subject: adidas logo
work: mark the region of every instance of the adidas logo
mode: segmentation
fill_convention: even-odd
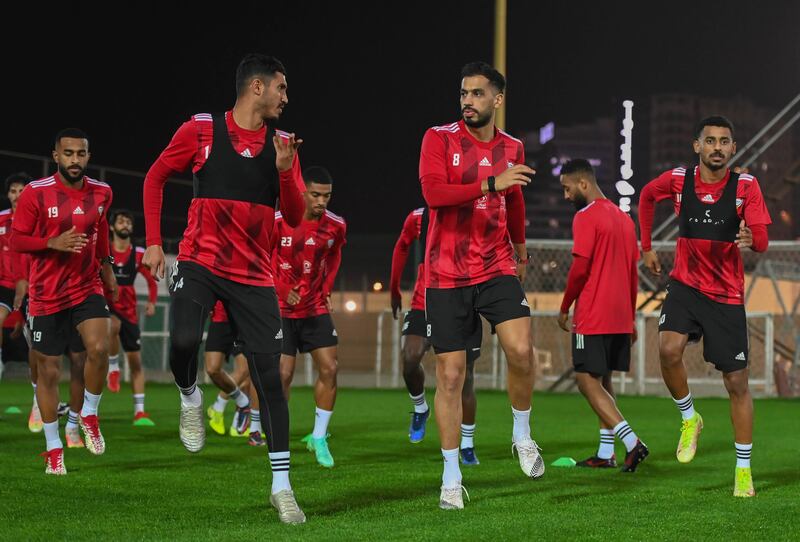
[[[708,202],[713,203],[714,201],[714,199],[712,195],[708,194],[706,194],[702,199],[703,202]]]
[[[741,352],[734,358],[739,361],[744,361],[746,360],[744,352]]]
[[[315,246],[316,243],[312,237],[309,237],[305,243],[305,245],[310,246]]]
[[[338,337],[337,331],[334,329],[332,332],[332,336],[337,337]]]
[[[410,324],[410,322],[405,322],[402,328],[402,331],[406,331],[408,328]]]
[[[250,150],[249,149],[245,149],[245,150],[241,152],[241,156],[248,158],[252,158],[253,156]]]
[[[83,215],[84,213],[84,212],[80,206],[78,206],[74,209],[73,214],[78,214]]]
[[[283,339],[283,335],[282,330],[281,328],[275,336],[275,337],[276,340],[281,339],[281,340]]]
[[[479,164],[480,166],[491,167],[492,165],[490,161],[489,161],[487,157],[483,157]]]
[[[521,306],[524,306],[529,308],[529,304],[526,298],[524,298],[521,303]]]

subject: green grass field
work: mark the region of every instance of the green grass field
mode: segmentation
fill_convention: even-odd
[[[190,456],[177,440],[178,398],[174,385],[149,385],[146,407],[158,425],[154,428],[132,427],[130,388],[117,395],[105,392],[101,405],[101,419],[108,450],[96,458],[84,450],[66,450],[65,461],[69,474],[64,477],[45,476],[43,462],[44,437],[29,433],[26,424],[31,395],[28,383],[0,383],[0,413],[10,405],[22,407],[23,415],[2,414],[0,421],[0,538],[10,540],[96,539],[185,540],[311,539],[315,540],[572,539],[622,540],[797,539],[800,430],[800,402],[784,400],[757,400],[753,467],[757,498],[736,500],[732,495],[735,455],[726,399],[698,399],[695,404],[706,420],[696,459],[689,465],[679,465],[674,456],[680,416],[669,398],[621,397],[619,403],[629,422],[650,448],[651,454],[635,474],[549,467],[560,455],[581,459],[596,450],[597,424],[580,395],[537,394],[534,401],[534,438],[540,443],[548,469],[542,480],[526,479],[510,454],[511,417],[505,394],[480,390],[476,447],[482,465],[462,469],[471,500],[462,512],[445,512],[438,509],[441,462],[435,422],[431,418],[425,442],[412,446],[407,439],[410,402],[402,390],[341,390],[331,426],[330,447],[338,465],[332,470],[321,469],[299,441],[314,421],[311,389],[299,388],[292,393],[292,484],[309,521],[303,526],[283,526],[267,503],[270,480],[266,450],[247,446],[245,440],[209,434],[204,451]],[[618,459],[624,458],[624,446],[617,444]],[[207,405],[216,392],[206,388]]]

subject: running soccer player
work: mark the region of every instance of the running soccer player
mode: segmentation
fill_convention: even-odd
[[[119,364],[120,346],[125,352],[125,356],[129,365],[134,405],[133,426],[155,426],[145,409],[145,377],[140,353],[141,347],[141,332],[138,321],[136,292],[134,284],[137,273],[143,275],[148,287],[148,300],[145,311],[147,317],[153,316],[158,293],[157,285],[148,268],[141,263],[145,248],[133,246],[130,238],[133,232],[134,222],[133,214],[129,211],[120,208],[111,214],[111,253],[114,263],[113,268],[119,289],[119,298],[117,302],[107,298],[111,311],[111,347],[109,359],[108,387],[111,392],[120,392],[120,369]]]
[[[573,223],[573,258],[558,320],[559,327],[572,333],[572,352],[574,369],[579,388],[598,417],[600,424],[600,445],[596,455],[578,463],[579,467],[612,468],[617,466],[614,451],[614,434],[623,442],[627,451],[622,472],[633,472],[649,453],[648,448],[640,441],[616,406],[611,379],[613,371],[629,371],[631,344],[636,339],[635,314],[638,285],[637,263],[639,254],[634,223],[617,205],[605,198],[597,183],[593,168],[586,159],[573,159],[562,166],[560,178],[565,198],[573,203],[577,211]],[[572,327],[568,325],[570,306],[577,298]]]
[[[432,345],[437,356],[437,386],[435,410],[441,437],[444,467],[439,506],[444,509],[463,509],[461,475],[458,459],[459,426],[462,420],[461,397],[465,374],[468,339],[480,323],[479,315],[484,316],[495,329],[508,361],[508,389],[513,415],[512,450],[517,449],[520,467],[527,476],[538,478],[544,474],[544,464],[537,445],[530,435],[530,415],[534,373],[532,355],[529,306],[518,276],[518,261],[527,262],[524,234],[524,201],[521,189],[535,172],[525,164],[522,142],[495,128],[495,112],[504,102],[505,77],[486,63],[474,62],[463,67],[460,91],[462,118],[459,122],[427,129],[422,142],[419,174],[424,198],[431,212],[425,261],[426,285],[426,308]],[[508,209],[515,207],[522,220],[508,221]]]
[[[84,400],[78,422],[86,437],[86,446],[95,456],[105,452],[105,444],[99,425],[97,411],[107,373],[109,340],[108,322],[109,314],[103,294],[104,288],[116,295],[117,288],[109,253],[107,214],[113,196],[109,185],[83,175],[90,157],[88,137],[81,130],[70,128],[57,133],[53,154],[58,170],[54,175],[29,184],[20,196],[12,227],[11,247],[14,251],[31,253],[29,321],[33,349],[42,354],[38,365],[37,400],[42,416],[47,447],[45,473],[50,474],[66,474],[63,458],[63,447],[58,431],[57,409],[60,357],[68,346],[73,329],[77,328],[87,351]]]
[[[252,380],[258,393],[273,475],[270,502],[277,509],[282,523],[303,523],[306,518],[296,502],[289,480],[289,413],[280,378],[281,322],[270,262],[270,236],[278,200],[284,218],[291,226],[299,225],[303,212],[301,169],[297,151],[302,141],[293,134],[275,130],[275,124],[287,103],[286,69],[276,58],[251,53],[243,58],[236,71],[236,102],[231,110],[218,114],[197,114],[182,125],[149,171],[144,182],[144,207],[148,246],[143,260],[157,279],[164,277],[165,263],[160,231],[160,218],[164,184],[170,175],[191,168],[195,179],[195,193],[189,209],[189,219],[171,277],[170,363],[181,397],[180,438],[188,452],[200,452],[205,441],[202,391],[196,387],[198,351],[207,314],[220,299],[245,345]]]
[[[302,222],[294,227],[288,224],[280,211],[276,213],[272,238],[273,256],[272,260],[282,319],[283,342],[281,360],[281,377],[287,398],[294,374],[297,352],[310,352],[319,373],[314,388],[315,408],[315,421],[312,433],[303,438],[308,450],[314,452],[318,463],[330,469],[335,464],[327,443],[329,421],[332,417],[337,391],[337,350],[338,338],[331,316],[330,296],[341,260],[341,249],[345,243],[346,225],[344,220],[327,209],[332,193],[333,180],[328,171],[321,167],[309,167],[303,173],[306,190],[304,194],[305,209]]]
[[[204,360],[206,373],[213,383],[221,390],[214,404],[207,409],[210,427],[219,435],[225,435],[224,411],[229,399],[233,399],[237,407],[229,432],[230,436],[247,436],[249,427],[251,433],[256,430],[260,434],[250,440],[252,445],[261,445],[260,422],[257,427],[251,427],[251,417],[253,425],[261,420],[256,410],[252,410],[248,394],[240,387],[248,381],[249,373],[246,360],[242,352],[242,345],[236,339],[222,303],[218,301],[212,310],[206,339]],[[230,375],[223,370],[224,363],[234,355],[234,371]]]
[[[413,404],[413,408],[409,430],[410,443],[420,443],[426,434],[426,424],[430,414],[430,410],[425,398],[425,373],[421,362],[430,345],[428,338],[425,308],[424,263],[419,263],[410,309],[405,313],[402,331],[403,336],[402,355],[404,380]],[[480,354],[482,336],[482,325],[477,325],[466,351],[466,374],[461,396],[462,410],[460,453],[462,465],[475,465],[479,464],[475,451],[474,438],[476,423],[477,402],[474,390],[474,365]],[[418,238],[424,255],[429,219],[428,209],[423,207],[413,210],[407,217],[393,251],[390,284],[392,314],[395,320],[402,309],[401,302],[400,281],[406,262],[411,244]]]
[[[722,372],[724,384],[729,394],[737,460],[735,472],[734,497],[751,497],[755,495],[750,465],[752,445],[753,408],[748,382],[749,341],[744,302],[744,277],[741,250],[747,248],[757,252],[764,252],[768,246],[767,227],[771,222],[757,179],[751,174],[731,172],[727,165],[736,152],[733,124],[723,116],[713,116],[701,120],[695,128],[693,147],[699,158],[698,166],[669,170],[646,185],[641,193],[639,205],[641,237],[644,264],[655,276],[661,273],[661,265],[650,243],[655,203],[670,198],[680,226],[673,268],[659,322],[659,348],[662,376],[683,418],[676,455],[679,462],[688,464],[694,457],[704,420],[695,409],[689,388],[683,355],[687,342],[703,340],[704,358]]]

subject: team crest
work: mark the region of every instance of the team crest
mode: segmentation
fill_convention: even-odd
[[[334,240],[333,239],[329,239],[327,242],[327,247],[330,248],[333,246],[334,242]]]
[[[102,215],[104,210],[104,205],[103,207],[102,205],[98,207],[98,212],[101,216]]]
[[[0,228],[0,235],[5,235],[6,233],[6,228],[7,227],[3,226],[1,227]]]
[[[741,207],[741,206],[743,203],[743,198],[736,198],[736,208]]]
[[[510,168],[514,166],[515,164],[511,161],[507,161],[507,168]]]

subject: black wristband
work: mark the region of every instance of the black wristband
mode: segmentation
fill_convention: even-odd
[[[496,192],[495,185],[495,177],[490,175],[487,179],[488,192]]]

